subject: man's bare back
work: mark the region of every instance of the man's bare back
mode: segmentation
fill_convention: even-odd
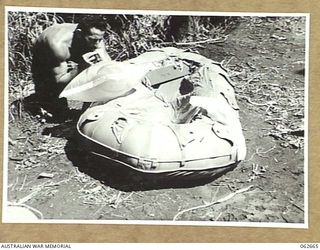
[[[90,26],[83,27],[77,24],[65,23],[61,24],[56,24],[43,31],[36,41],[33,48],[33,55],[32,70],[36,93],[40,99],[49,102],[59,102],[58,96],[65,86],[77,75],[83,70],[98,61],[109,61],[111,60],[106,51],[103,39],[105,31],[100,26],[93,24]],[[66,100],[60,102],[64,102],[64,107],[66,104]],[[92,56],[96,54],[99,56]]]

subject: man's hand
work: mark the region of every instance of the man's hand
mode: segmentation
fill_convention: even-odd
[[[52,70],[55,77],[56,82],[59,83],[66,84],[70,82],[79,72],[79,65],[76,63],[72,61],[63,61],[65,62],[61,62],[58,66],[53,68]]]
[[[85,62],[86,62],[91,65],[95,64],[101,61],[111,61],[111,59],[109,55],[107,53],[104,48],[99,48],[92,52],[89,52],[83,55],[82,56]]]
[[[99,50],[94,50],[96,51],[90,52],[87,53],[82,56],[85,61],[89,64],[92,65],[98,62],[102,61],[102,58],[99,52]]]
[[[72,61],[67,61],[67,73],[68,73],[75,70],[77,71],[78,69],[78,64]]]

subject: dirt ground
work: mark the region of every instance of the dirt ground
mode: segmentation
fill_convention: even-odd
[[[38,118],[25,113],[21,119],[16,119],[9,124],[8,181],[8,201],[23,203],[41,212],[44,219],[67,220],[98,220],[108,223],[109,220],[145,220],[178,221],[235,222],[298,223],[305,223],[304,190],[304,179],[305,175],[304,162],[304,83],[305,35],[304,20],[300,19],[251,18],[241,24],[229,34],[227,42],[204,45],[198,48],[201,54],[220,62],[229,70],[235,85],[241,120],[248,148],[247,159],[239,164],[236,168],[216,179],[190,180],[182,182],[150,180],[145,182],[138,176],[106,166],[91,162],[90,158],[78,150],[75,134],[76,118],[62,123],[41,122]],[[238,190],[244,191],[226,200],[222,200]]]

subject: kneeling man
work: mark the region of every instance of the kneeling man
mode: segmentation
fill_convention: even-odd
[[[35,42],[33,49],[33,53],[32,72],[35,85],[35,90],[38,101],[51,113],[63,112],[67,107],[67,103],[66,99],[59,99],[59,95],[66,85],[77,75],[82,71],[91,65],[100,61],[109,61],[111,60],[106,51],[104,40],[104,36],[106,28],[105,23],[94,20],[88,20],[79,24],[66,23],[53,25],[44,30]]]

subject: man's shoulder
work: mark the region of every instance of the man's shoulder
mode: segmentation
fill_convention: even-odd
[[[55,24],[54,24],[48,27],[47,29],[57,29],[62,30],[60,29],[65,30],[63,29],[68,30],[75,30],[78,25],[77,23],[57,23]]]
[[[55,24],[49,27],[43,31],[39,37],[39,41],[46,43],[58,44],[59,42],[67,43],[72,40],[74,32],[77,27],[77,24],[65,23],[61,24]]]
[[[38,38],[36,43],[36,47],[40,49],[49,49],[53,54],[59,61],[62,61],[66,59],[70,56],[69,50],[77,24],[69,23],[63,23],[61,24],[55,24],[51,26],[44,30]]]
[[[70,38],[72,38],[73,34],[73,33],[77,27],[77,24],[71,23],[63,23],[59,24],[55,24],[45,29],[40,35],[38,39],[38,41],[47,42],[53,40],[64,40]]]

